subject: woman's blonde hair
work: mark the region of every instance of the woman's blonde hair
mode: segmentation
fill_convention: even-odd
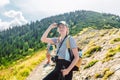
[[[67,36],[69,33],[69,27],[67,26],[66,25],[67,29]]]

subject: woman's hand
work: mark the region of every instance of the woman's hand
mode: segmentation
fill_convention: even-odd
[[[69,74],[70,70],[66,69],[65,69],[61,70],[61,71],[63,75],[64,76]]]
[[[50,25],[50,26],[48,27],[52,29],[57,27],[57,23],[54,23]]]

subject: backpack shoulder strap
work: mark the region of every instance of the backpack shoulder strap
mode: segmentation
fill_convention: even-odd
[[[66,44],[67,48],[70,48],[70,35],[69,35],[66,41]]]
[[[74,60],[73,59],[72,52],[70,44],[70,37],[72,36],[69,35],[66,41],[66,45],[70,56],[70,61]]]

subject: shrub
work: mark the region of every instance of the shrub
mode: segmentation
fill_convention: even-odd
[[[106,58],[111,57],[112,57],[117,53],[113,52],[110,52],[106,54]]]
[[[114,44],[116,42],[120,42],[120,38],[117,38],[113,39],[109,42],[112,44]]]
[[[104,68],[102,72],[102,73],[104,76],[106,72],[110,70],[109,68]]]
[[[102,80],[107,80],[107,78],[111,76],[113,73],[114,75],[114,71],[110,71],[110,69],[109,68],[105,68],[102,72],[103,73],[97,73],[93,76],[96,78],[102,78]]]
[[[111,57],[107,57],[109,58],[104,58],[102,61],[102,63],[107,62],[109,62],[107,61],[114,59]]]
[[[23,77],[27,77],[30,73],[30,70],[29,69],[24,69],[21,73],[20,71],[20,75]]]
[[[93,53],[101,50],[101,47],[99,46],[93,46],[87,50],[83,55],[83,57],[90,57]]]
[[[107,80],[107,78],[111,76],[111,75],[115,73],[112,71],[106,71],[105,76],[104,74],[103,80]]]
[[[94,76],[94,78],[99,78],[103,77],[100,73],[96,73]]]
[[[117,47],[113,49],[109,49],[107,53],[105,55],[104,59],[102,61],[103,63],[113,59],[112,57],[118,52],[120,52],[120,46],[117,46]]]
[[[98,63],[98,60],[94,60],[90,61],[87,65],[85,65],[84,69],[86,69],[93,66],[97,61]]]

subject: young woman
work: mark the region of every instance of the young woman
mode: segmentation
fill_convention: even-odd
[[[68,51],[66,44],[66,41],[69,33],[69,29],[68,26],[65,21],[60,21],[58,24],[56,23],[51,24],[48,28],[44,33],[41,38],[41,41],[46,43],[55,44],[57,47],[57,54],[56,52],[57,57],[55,69],[44,78],[43,80],[63,80],[60,78],[64,78],[64,80],[72,80],[72,74],[73,76],[72,69],[75,65],[77,62],[79,58],[79,56],[77,46],[75,41],[72,36],[71,38],[70,36],[70,43],[71,49],[73,53],[74,58],[70,64],[68,66],[66,62],[66,61],[70,61],[70,59]],[[55,38],[49,38],[47,37],[49,33],[51,30],[52,29],[56,28],[57,27],[58,28],[58,32],[59,32],[60,36],[59,38],[53,37]]]

